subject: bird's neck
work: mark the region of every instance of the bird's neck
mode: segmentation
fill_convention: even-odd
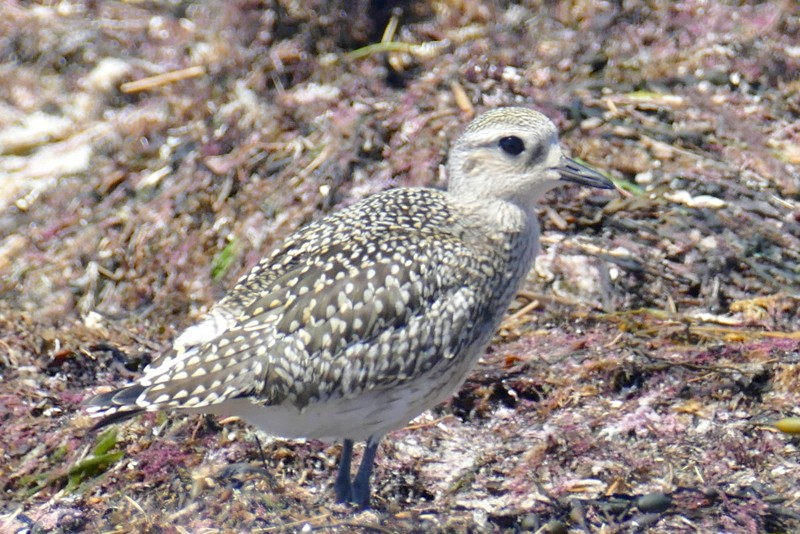
[[[535,229],[538,235],[538,225],[536,219],[535,205],[531,203],[521,205],[516,202],[496,198],[492,199],[482,198],[477,199],[458,197],[453,202],[465,216],[465,220],[469,221],[478,228],[484,228],[487,232],[518,233],[528,233]]]

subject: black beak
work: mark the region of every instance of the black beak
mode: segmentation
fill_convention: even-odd
[[[560,163],[555,169],[560,175],[561,180],[572,182],[582,185],[604,189],[616,189],[615,185],[607,178],[598,172],[587,167],[568,157],[562,156]]]

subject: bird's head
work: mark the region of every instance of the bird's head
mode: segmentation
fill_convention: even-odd
[[[545,192],[567,181],[598,188],[614,189],[613,183],[601,174],[563,155],[558,140],[558,135],[555,125],[540,112],[521,107],[507,107],[490,110],[480,115],[470,123],[451,149],[448,162],[449,190],[456,198],[467,200],[479,200],[494,198],[514,202],[527,210]]]

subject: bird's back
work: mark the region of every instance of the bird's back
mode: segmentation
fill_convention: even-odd
[[[289,435],[279,418],[295,416],[292,435],[344,437],[348,434],[303,433],[296,418],[315,418],[308,428],[343,428],[335,414],[380,409],[381,398],[386,403],[383,420],[365,429],[364,436],[398,427],[426,408],[445,398],[460,384],[490,338],[530,265],[536,245],[535,219],[503,202],[488,209],[456,203],[446,192],[429,189],[398,189],[381,193],[305,227],[285,241],[273,254],[255,266],[203,320],[180,336],[172,349],[153,362],[133,386],[98,397],[90,409],[107,416],[166,408],[191,408],[224,413],[261,412],[246,418],[268,432]],[[419,390],[435,389],[424,395]]]

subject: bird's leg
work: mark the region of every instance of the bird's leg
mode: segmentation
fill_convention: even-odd
[[[353,501],[353,488],[351,482],[351,462],[353,445],[353,441],[349,439],[344,439],[343,446],[340,458],[337,476],[334,485],[337,503],[344,503]]]
[[[262,464],[263,468],[263,473],[273,488],[277,486],[276,480],[271,474],[268,467],[262,445],[257,435],[254,434],[255,442],[256,442]]]
[[[368,508],[370,503],[370,488],[369,484],[372,470],[379,443],[380,443],[381,437],[370,436],[367,441],[359,469],[353,481],[352,494],[352,502],[360,508]]]

